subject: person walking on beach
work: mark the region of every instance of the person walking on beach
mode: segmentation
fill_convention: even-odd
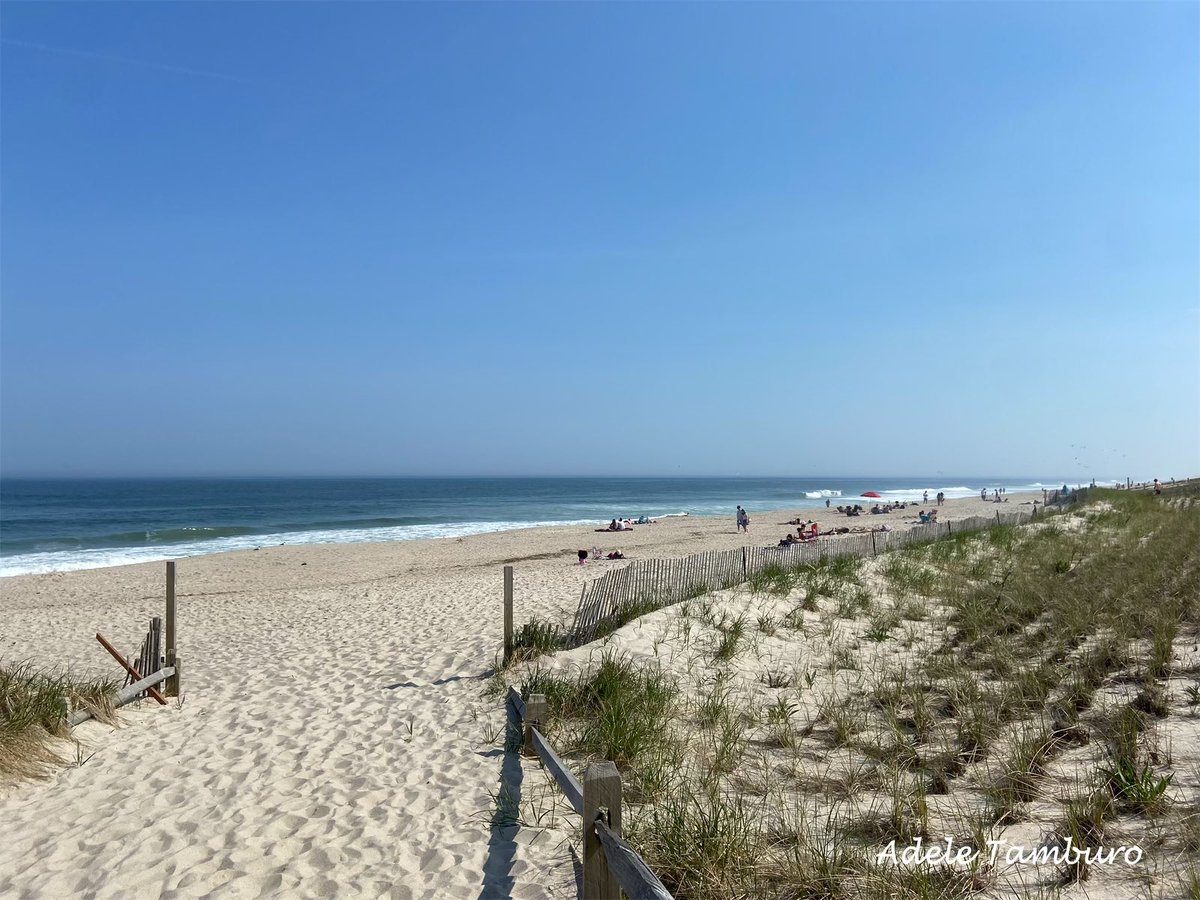
[[[928,502],[928,492],[926,489],[923,493],[923,505],[926,505]]]
[[[981,501],[986,501],[987,497],[987,491],[986,487],[981,489]]]
[[[741,533],[745,525],[745,512],[739,504],[736,509],[736,531]]]

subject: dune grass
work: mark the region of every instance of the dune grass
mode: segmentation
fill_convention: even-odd
[[[1059,805],[1060,818],[1043,826],[1080,847],[1097,847],[1113,829],[1139,819],[1160,830],[1163,859],[1183,859],[1200,840],[1196,796],[1177,806],[1169,755],[1155,750],[1154,725],[1191,702],[1168,691],[1181,639],[1200,633],[1200,506],[1137,493],[1093,491],[1093,504],[1022,527],[1004,525],[901,549],[871,563],[845,556],[795,568],[769,567],[753,575],[747,587],[758,608],[744,620],[715,602],[705,604],[697,621],[713,641],[695,644],[696,661],[679,687],[657,665],[646,669],[610,654],[591,675],[554,679],[532,672],[525,690],[546,693],[575,751],[617,760],[631,786],[627,835],[679,900],[715,900],[719,897],[824,898],[960,897],[1007,888],[985,869],[904,868],[876,863],[880,842],[940,834],[950,807],[961,803],[955,833],[973,846],[1048,807],[1056,765],[1087,766],[1076,793]],[[800,687],[777,650],[758,661],[747,651],[751,639],[819,643],[831,663],[812,675],[823,679],[815,718],[800,712]],[[1083,862],[1058,872],[1061,885],[1100,877]],[[907,621],[924,630],[920,651],[900,653]],[[879,670],[869,658],[892,659]]]
[[[115,718],[114,696],[119,686],[116,681],[103,679],[79,679],[64,671],[42,672],[28,663],[0,664],[0,782],[44,777],[64,762],[54,749],[54,740],[70,738],[67,703],[73,709],[87,708],[99,720],[112,722]]]
[[[679,692],[674,682],[659,668],[637,667],[628,657],[606,652],[592,671],[563,676],[536,669],[528,673],[522,685],[522,695],[543,694],[547,700],[548,721],[544,726],[559,751],[583,765],[589,759],[606,759],[616,763],[630,781],[634,798],[659,794],[669,782],[668,772],[680,759],[679,743],[671,736],[668,725]]]

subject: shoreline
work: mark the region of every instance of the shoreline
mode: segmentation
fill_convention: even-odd
[[[164,554],[142,561],[45,571],[0,574],[0,584],[8,586],[27,579],[109,572],[155,566],[168,560],[193,563],[225,558],[240,559],[249,554],[277,554],[284,550],[298,554],[331,548],[390,548],[431,546],[451,542],[486,548],[509,539],[522,545],[536,538],[574,538],[579,546],[498,560],[504,564],[571,553],[603,543],[614,549],[664,550],[669,557],[710,549],[730,549],[728,543],[680,551],[677,530],[694,525],[695,537],[720,536],[722,524],[728,525],[730,534],[735,534],[732,511],[727,515],[664,514],[651,525],[637,525],[628,531],[612,532],[603,529],[604,522],[587,520],[525,524],[494,523],[505,527],[456,534],[394,539],[299,541],[263,541],[251,547],[182,554]],[[764,510],[750,510],[752,532],[739,534],[742,540],[735,545],[769,546],[797,527],[789,524],[789,519],[814,519],[823,531],[830,527],[868,527],[886,524],[892,529],[914,526],[917,511],[939,508],[933,503],[907,502],[906,509],[871,515],[869,506],[877,501],[873,498],[830,498],[831,506],[787,506]],[[980,500],[978,496],[947,499],[939,510],[940,521],[950,521],[1042,502],[1039,492],[1025,491],[1004,495],[1012,499],[999,503]],[[862,505],[863,514],[851,518],[837,512],[837,505]],[[264,535],[266,539],[284,535]]]
[[[192,560],[250,552],[261,552],[282,547],[297,548],[344,546],[391,545],[453,540],[471,540],[494,535],[586,531],[604,526],[602,521],[580,519],[567,521],[515,522],[479,522],[406,527],[436,529],[465,528],[461,533],[420,535],[410,537],[368,536],[373,532],[382,532],[388,529],[348,530],[337,534],[362,534],[357,540],[323,538],[332,531],[290,532],[249,536],[240,539],[246,546],[205,551],[202,545],[185,545],[172,553],[169,546],[141,548],[95,548],[68,552],[73,554],[88,553],[119,555],[135,553],[144,548],[146,559],[70,566],[33,571],[4,572],[7,561],[0,557],[0,584],[7,584],[11,579],[113,569],[153,564],[169,560]],[[788,518],[815,518],[826,528],[825,520],[836,521],[838,525],[866,526],[869,521],[876,524],[887,522],[890,526],[914,508],[932,508],[936,506],[907,500],[908,508],[897,513],[873,515],[868,512],[875,499],[860,497],[832,497],[829,509],[822,505],[787,506],[761,510],[748,508],[754,525],[785,526]],[[720,522],[732,517],[732,510],[728,516],[681,513],[667,513],[657,517],[658,526],[681,522]],[[844,523],[835,506],[856,504],[864,506],[864,513],[854,521]],[[990,509],[998,506],[991,501],[980,501],[977,496],[946,499],[946,515],[962,503],[986,504]],[[1039,492],[1021,491],[1005,495],[1016,503],[1042,502]],[[7,558],[21,559],[29,554]],[[636,531],[651,526],[637,526]],[[978,515],[978,511],[961,515]]]
[[[489,494],[469,495],[462,506],[445,496],[419,514],[394,517],[409,501],[403,496],[358,498],[353,513],[335,504],[318,512],[286,509],[287,501],[277,488],[261,499],[266,505],[260,512],[253,506],[216,513],[199,508],[189,511],[189,496],[178,497],[178,510],[145,517],[113,495],[112,520],[107,528],[81,520],[76,527],[63,517],[63,494],[39,512],[39,507],[11,497],[7,516],[29,519],[30,529],[6,527],[0,555],[0,579],[20,575],[95,569],[281,545],[394,542],[538,528],[567,527],[615,517],[721,517],[740,502],[752,515],[795,506],[806,515],[817,515],[828,498],[833,503],[871,503],[858,492],[873,486],[881,491],[883,501],[919,502],[924,489],[933,497],[940,489],[951,499],[973,498],[979,494],[972,478],[949,478],[952,486],[932,487],[938,481],[927,480],[899,487],[889,487],[905,480],[860,481],[853,489],[832,479],[800,480],[781,494],[778,485],[763,486],[750,479],[742,492],[734,479],[714,479],[712,487],[699,486],[680,495],[658,489],[665,481],[654,479],[645,495],[621,485],[603,493],[613,496],[562,494],[546,502],[519,502],[510,488]],[[1000,478],[989,485],[1006,488],[1010,496],[1047,487],[1040,482]],[[823,482],[839,489],[808,489]],[[153,501],[171,504],[170,495]],[[426,500],[417,498],[414,513]]]

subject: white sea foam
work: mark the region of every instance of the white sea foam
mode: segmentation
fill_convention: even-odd
[[[583,520],[522,522],[479,522],[411,525],[380,528],[329,530],[234,536],[210,540],[138,547],[86,549],[21,554],[0,558],[0,577],[81,570],[142,563],[240,550],[250,550],[267,546],[339,543],[381,542],[461,536],[534,527],[596,524],[594,519]]]
[[[842,490],[826,489],[805,492],[805,497],[811,499],[816,499],[836,497],[842,497]]]

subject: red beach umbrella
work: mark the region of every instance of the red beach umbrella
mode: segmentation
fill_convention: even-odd
[[[866,491],[861,496],[869,498],[881,498],[881,494],[877,492],[873,491]]]

